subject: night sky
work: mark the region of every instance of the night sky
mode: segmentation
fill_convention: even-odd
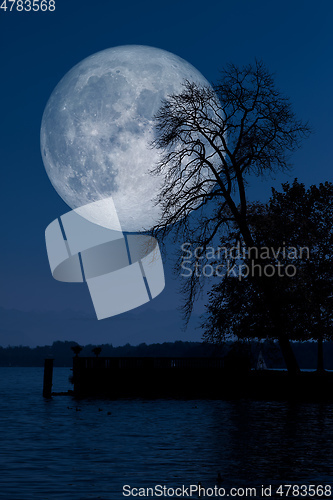
[[[99,322],[92,320],[94,312],[86,286],[55,282],[50,273],[45,246],[44,232],[49,223],[69,210],[53,188],[45,172],[40,153],[39,142],[40,123],[45,105],[53,89],[66,72],[85,57],[109,47],[128,44],[144,44],[168,50],[190,62],[212,83],[218,79],[220,70],[228,61],[240,65],[262,59],[275,75],[278,87],[291,98],[297,115],[312,126],[313,134],[293,157],[294,169],[290,174],[262,182],[254,178],[250,188],[251,198],[264,200],[269,197],[271,186],[296,177],[307,185],[332,180],[331,139],[332,132],[333,34],[332,27],[333,3],[329,0],[314,2],[302,0],[271,2],[264,0],[244,0],[200,2],[172,0],[167,2],[138,1],[116,2],[105,0],[56,0],[56,12],[12,12],[0,10],[1,74],[0,84],[1,198],[2,233],[0,266],[1,274],[0,301],[0,345],[27,343],[31,345],[49,343],[58,338],[74,339],[83,344],[96,341],[118,344],[200,338],[200,331],[191,329],[186,333],[182,332],[179,311],[180,298],[176,291],[178,283],[171,275],[171,263],[165,262],[167,285],[165,291],[151,303],[131,313]],[[168,326],[161,330],[160,322]]]

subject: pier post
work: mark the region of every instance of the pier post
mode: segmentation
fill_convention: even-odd
[[[43,390],[43,397],[48,398],[52,397],[51,396],[52,388],[53,368],[53,359],[45,359],[44,362],[44,369]]]

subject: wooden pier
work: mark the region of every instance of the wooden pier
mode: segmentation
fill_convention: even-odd
[[[227,359],[219,358],[196,358],[111,357],[82,357],[74,356],[73,361],[73,376],[74,390],[73,395],[78,398],[86,397],[129,398],[137,397],[152,398],[179,398],[192,399],[196,398],[223,399],[239,399],[246,398],[268,400],[312,401],[328,401],[333,402],[333,373],[328,372],[320,374],[314,372],[310,373],[304,372],[297,376],[290,376],[286,371],[270,370],[251,370],[249,364],[240,359],[238,363],[229,364]]]
[[[176,357],[170,358],[134,357],[73,357],[73,372],[74,392],[76,396],[89,396],[128,397],[194,397],[211,396],[216,393],[216,389],[223,381],[225,370],[224,358],[182,358]]]

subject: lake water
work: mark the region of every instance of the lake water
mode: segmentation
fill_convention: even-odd
[[[200,483],[206,488],[215,486],[217,474],[221,472],[223,487],[258,487],[262,485],[291,483],[304,484],[331,484],[333,465],[333,404],[297,404],[278,402],[192,400],[160,400],[76,401],[67,396],[58,396],[49,401],[42,398],[43,368],[0,368],[0,499],[9,500],[63,499],[70,500],[88,499],[123,500],[122,487],[126,484],[136,487],[153,487],[157,484],[175,487]],[[59,391],[71,388],[68,378],[71,373],[70,368],[54,368],[53,390]],[[259,492],[254,498],[263,498]],[[271,498],[280,498],[272,494]]]

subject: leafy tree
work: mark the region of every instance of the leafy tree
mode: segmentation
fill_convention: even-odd
[[[260,177],[265,174],[288,169],[290,154],[300,146],[301,139],[309,134],[309,127],[296,118],[289,100],[276,88],[273,78],[261,61],[241,68],[229,64],[222,73],[220,81],[214,86],[214,90],[186,82],[182,94],[169,96],[156,115],[156,139],[153,145],[161,151],[161,162],[152,172],[164,176],[165,181],[157,202],[162,206],[162,216],[152,231],[162,242],[171,233],[177,241],[189,242],[202,250],[191,257],[193,266],[199,263],[204,265],[207,260],[206,250],[223,232],[227,235],[230,224],[236,226],[246,245],[250,247],[255,244],[248,221],[248,204],[246,187],[250,176]],[[188,321],[195,301],[203,287],[204,277],[193,273],[184,283],[182,290],[185,294],[184,315]],[[298,367],[285,331],[277,328],[276,333],[289,372],[298,372]],[[273,323],[280,317],[268,284],[261,282],[262,289],[270,305],[270,311]],[[181,257],[178,262],[178,272],[181,265]]]
[[[95,355],[97,357],[99,356],[102,350],[102,348],[100,347],[96,347],[92,349],[92,351]]]
[[[76,357],[78,357],[83,348],[83,347],[79,345],[74,345],[76,346],[72,346],[71,349],[74,353]]]
[[[286,183],[282,185],[282,192],[273,191],[269,204],[252,204],[248,219],[256,248],[265,248],[274,249],[262,263],[262,275],[267,267],[271,275],[271,289],[279,305],[280,317],[280,327],[287,331],[290,339],[302,341],[311,340],[318,340],[318,371],[323,371],[323,341],[333,339],[333,294],[333,231],[332,227],[333,211],[333,184],[327,182],[318,186],[312,186],[307,190],[296,178],[292,185]],[[245,275],[238,279],[229,276],[215,285],[210,294],[205,325],[206,330],[205,338],[214,342],[218,342],[232,334],[240,338],[274,338],[275,334],[267,306],[267,301],[257,282]]]

